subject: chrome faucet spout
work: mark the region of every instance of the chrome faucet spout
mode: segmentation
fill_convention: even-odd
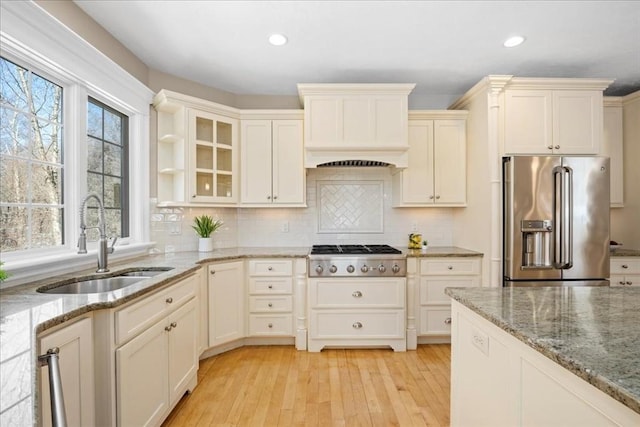
[[[98,268],[95,272],[99,273],[108,272],[108,253],[113,253],[116,239],[115,238],[111,247],[108,246],[108,240],[106,234],[106,220],[104,206],[102,201],[99,195],[95,193],[90,193],[85,196],[82,202],[80,209],[80,226],[81,230],[78,243],[78,253],[80,254],[87,253],[86,246],[86,229],[91,228],[99,228],[100,237],[98,245]],[[87,227],[85,220],[87,203],[91,199],[95,199],[98,204],[99,212],[99,219],[97,227]]]

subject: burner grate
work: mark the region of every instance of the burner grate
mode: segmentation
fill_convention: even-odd
[[[388,245],[313,245],[311,252],[314,255],[351,255],[374,254],[401,254],[401,251]]]

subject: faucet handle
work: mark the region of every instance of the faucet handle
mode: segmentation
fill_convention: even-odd
[[[112,246],[108,247],[108,253],[110,253],[110,254],[114,252],[114,248],[115,244],[118,239],[117,235],[116,237],[114,237],[111,243],[111,245]]]

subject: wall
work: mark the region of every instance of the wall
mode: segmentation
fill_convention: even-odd
[[[453,242],[453,223],[452,208],[391,208],[391,170],[387,168],[323,168],[308,170],[306,199],[308,208],[256,208],[224,209],[197,209],[187,208],[159,209],[152,207],[152,238],[157,244],[158,252],[196,250],[197,237],[191,227],[194,215],[205,213],[223,219],[228,226],[214,236],[215,248],[239,246],[266,247],[270,246],[299,247],[315,244],[353,243],[390,244],[399,248],[406,248],[409,234],[414,224],[432,246],[450,246]],[[319,182],[381,182],[383,190],[381,217],[383,221],[383,231],[378,233],[318,233],[319,211],[317,190]],[[285,222],[289,231],[282,231]]]
[[[623,138],[624,196],[624,208],[611,209],[611,239],[623,243],[625,248],[640,249],[640,191],[639,186],[640,178],[640,91],[623,97]]]

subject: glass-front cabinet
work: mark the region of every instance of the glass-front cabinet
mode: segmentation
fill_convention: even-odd
[[[237,154],[235,150],[237,138],[237,120],[203,111],[190,109],[188,115],[192,170],[190,187],[192,202],[223,202],[233,203],[237,201],[237,184],[236,180],[237,164]]]

